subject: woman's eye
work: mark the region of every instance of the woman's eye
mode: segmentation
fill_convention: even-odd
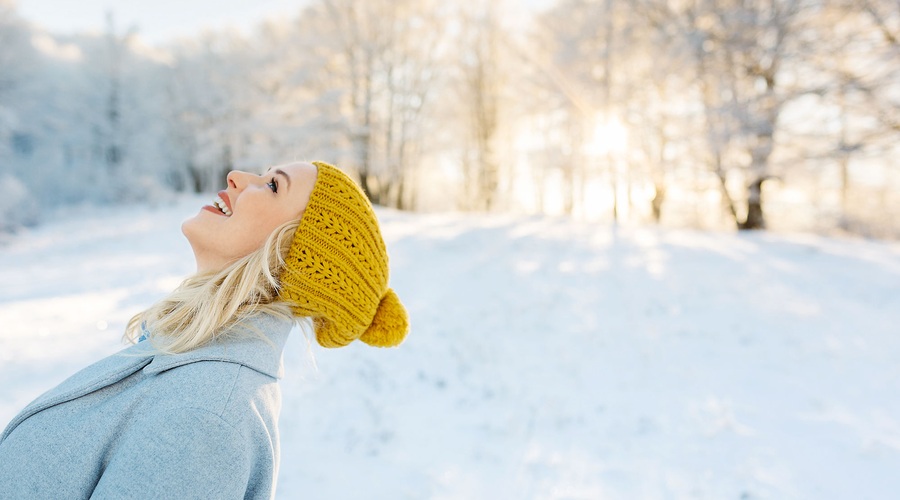
[[[267,186],[271,189],[273,193],[277,193],[278,187],[274,177],[267,184]]]

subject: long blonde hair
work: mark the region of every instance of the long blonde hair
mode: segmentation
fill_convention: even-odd
[[[294,235],[300,223],[298,218],[276,228],[259,249],[217,272],[197,274],[185,279],[173,292],[144,311],[133,316],[127,324],[123,339],[135,344],[145,329],[150,332],[149,339],[153,348],[161,353],[173,354],[187,352],[203,345],[216,338],[222,331],[248,317],[260,313],[267,313],[301,323],[301,319],[292,317],[289,305],[278,299],[279,282],[278,277],[284,265],[284,256],[290,247]],[[269,340],[260,332],[254,332],[265,340]]]

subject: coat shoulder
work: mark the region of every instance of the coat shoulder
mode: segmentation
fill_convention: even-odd
[[[159,394],[167,396],[160,399],[158,409],[162,419],[170,411],[180,408],[191,408],[207,412],[220,418],[224,422],[233,427],[238,428],[247,423],[247,419],[261,411],[277,414],[280,407],[280,395],[276,379],[237,363],[225,361],[203,360],[179,366],[156,375],[156,383],[160,385]],[[171,398],[172,392],[177,392],[179,397]]]

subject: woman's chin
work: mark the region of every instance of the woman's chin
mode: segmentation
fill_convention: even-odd
[[[199,213],[183,221],[181,228],[182,234],[193,244],[192,240],[196,238],[200,232],[203,224],[202,218],[205,217],[201,210]]]

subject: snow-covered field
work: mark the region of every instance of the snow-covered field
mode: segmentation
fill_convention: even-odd
[[[900,246],[888,243],[765,234],[725,234],[653,229],[620,229],[547,217],[400,214],[379,211],[392,259],[392,284],[409,308],[413,331],[401,349],[380,350],[361,345],[331,351],[312,345],[297,330],[286,348],[281,423],[283,452],[277,497],[287,499],[890,499],[900,493]],[[193,269],[193,259],[178,227],[206,200],[191,197],[164,208],[82,209],[62,214],[0,248],[0,427],[33,398],[90,362],[121,349],[120,334],[129,316],[170,290]]]

